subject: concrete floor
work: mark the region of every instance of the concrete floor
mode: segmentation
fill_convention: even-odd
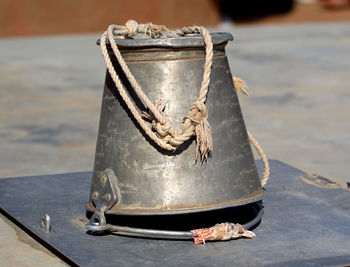
[[[350,142],[349,136],[350,128],[350,23],[333,23],[272,26],[242,26],[222,25],[212,31],[226,31],[234,33],[236,40],[228,45],[227,51],[232,73],[246,81],[249,87],[250,97],[240,96],[241,105],[247,127],[263,147],[268,157],[278,159],[303,170],[336,179],[342,188],[347,188],[349,180]],[[0,178],[10,177],[60,173],[92,170],[105,70],[103,59],[95,42],[99,34],[38,38],[0,39]],[[63,263],[36,246],[28,245],[23,239],[24,233],[15,229],[1,216],[0,221],[0,266],[42,266],[49,262],[59,265]]]

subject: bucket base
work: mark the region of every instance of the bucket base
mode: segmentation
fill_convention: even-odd
[[[265,189],[261,188],[261,189],[254,193],[243,198],[227,202],[217,203],[211,205],[191,207],[167,208],[141,208],[115,207],[106,210],[104,214],[113,215],[139,215],[143,216],[162,215],[175,215],[188,214],[202,212],[213,211],[217,210],[230,208],[237,207],[261,201],[266,193]],[[96,206],[92,202],[88,202],[85,207],[88,212],[95,213]]]

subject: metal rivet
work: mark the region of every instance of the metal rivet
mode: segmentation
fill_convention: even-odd
[[[104,184],[107,182],[107,178],[106,175],[103,175],[101,178],[101,183]]]
[[[112,200],[111,199],[111,196],[108,192],[105,196],[105,200],[108,201]]]

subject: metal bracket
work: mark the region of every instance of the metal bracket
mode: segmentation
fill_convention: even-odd
[[[119,189],[117,185],[117,179],[112,169],[106,169],[101,175],[99,180],[95,187],[95,189],[92,193],[92,197],[91,195],[92,200],[96,206],[96,208],[101,208],[105,207],[107,209],[111,208],[111,207],[117,203],[120,198],[120,194]]]
[[[92,194],[91,198],[96,206],[94,213],[90,219],[90,223],[86,225],[87,229],[96,233],[105,231],[102,227],[106,225],[106,220],[104,214],[106,210],[110,208],[114,205],[117,204],[120,199],[120,193],[119,189],[117,185],[117,179],[112,169],[106,169],[101,175]]]

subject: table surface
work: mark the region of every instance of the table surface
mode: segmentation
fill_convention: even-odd
[[[207,242],[204,246],[195,244],[189,240],[168,240],[120,236],[112,234],[95,236],[88,233],[83,225],[88,222],[85,216],[85,204],[88,200],[92,173],[88,172],[38,176],[0,180],[0,206],[30,230],[81,266],[137,266],[141,264],[145,266],[216,266],[231,266],[235,264],[241,266],[267,265],[286,266],[328,266],[350,264],[350,193],[343,189],[335,188],[325,188],[304,183],[301,178],[305,173],[279,161],[272,160],[270,183],[264,201],[264,213],[262,221],[254,230],[256,239],[240,239],[224,242]],[[40,229],[39,218],[44,211],[51,216],[51,233],[45,233]],[[141,224],[142,216],[133,218]],[[238,215],[232,214],[227,220],[232,219]],[[258,161],[258,168],[262,170],[262,164]],[[178,216],[173,215],[173,220],[177,220]]]
[[[337,182],[339,186],[348,190],[350,150],[349,132],[350,96],[349,90],[350,78],[350,22],[272,26],[240,26],[224,25],[210,30],[215,31],[225,31],[233,33],[235,40],[227,46],[227,54],[233,74],[244,79],[248,83],[250,97],[239,97],[247,127],[263,147],[269,158],[277,158],[303,170],[323,175]],[[0,178],[92,170],[104,79],[105,66],[99,50],[95,43],[99,37],[97,33],[89,35],[58,36],[34,38],[16,38],[0,39],[0,112]],[[5,250],[3,245],[0,250],[0,257],[10,263],[22,264],[47,257],[47,251],[42,251],[20,231],[0,217],[0,243],[7,243]]]

